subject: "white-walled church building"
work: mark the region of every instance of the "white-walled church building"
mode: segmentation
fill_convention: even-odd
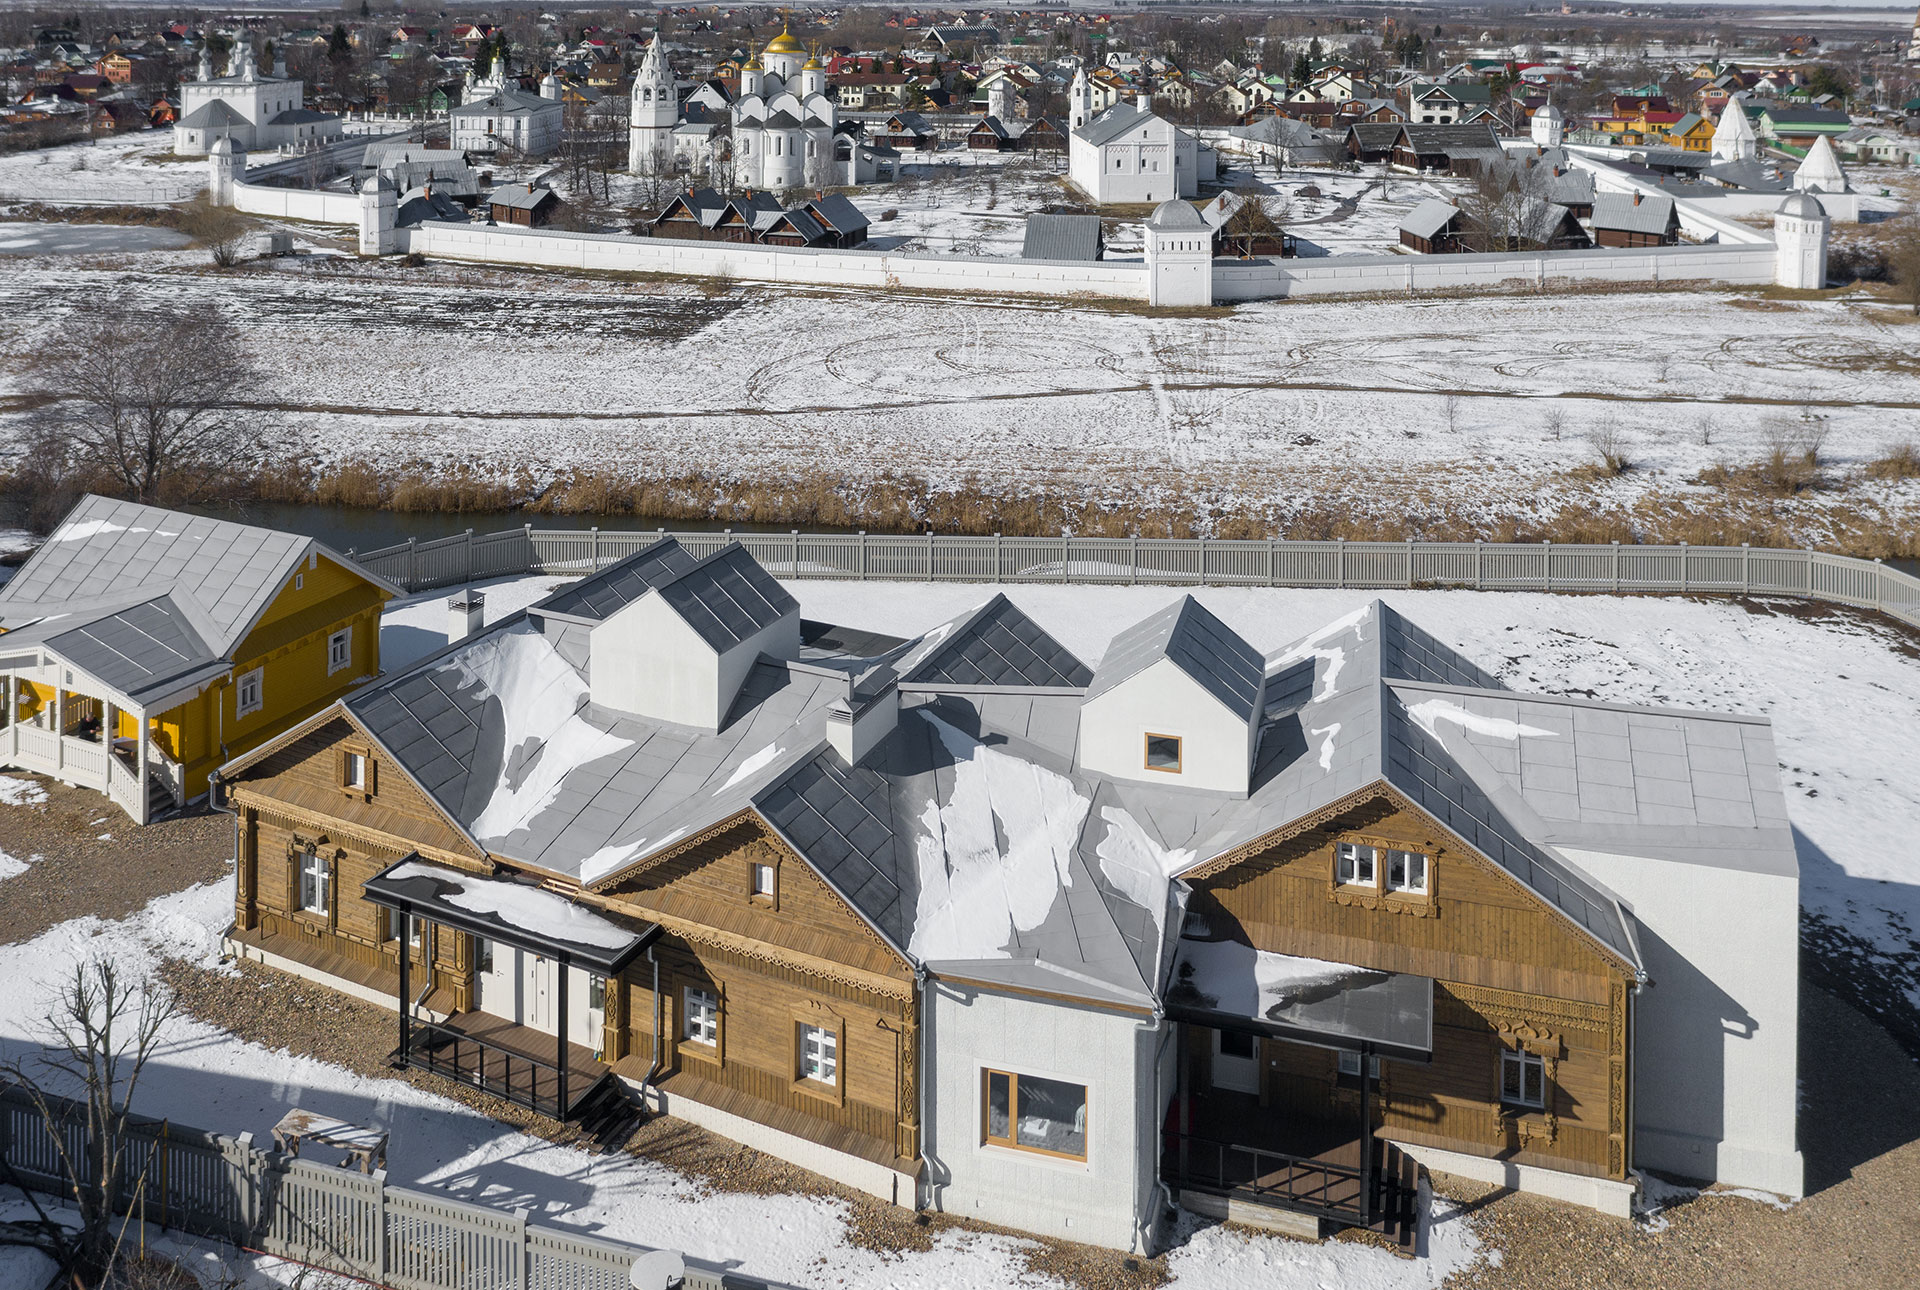
[[[1092,88],[1083,71],[1077,73],[1070,91],[1069,178],[1095,202],[1155,203],[1198,194],[1200,181],[1217,177],[1217,155],[1190,134],[1155,114],[1144,96],[1136,103],[1117,102],[1095,116]]]
[[[214,77],[211,48],[202,46],[198,78],[180,84],[181,114],[173,127],[175,154],[205,156],[215,141],[225,137],[242,150],[266,150],[289,146],[320,146],[345,137],[341,117],[305,108],[303,81],[287,77],[283,63],[277,59],[271,76],[259,73],[250,39],[236,39],[226,76]]]

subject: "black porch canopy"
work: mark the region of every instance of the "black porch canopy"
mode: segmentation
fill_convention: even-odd
[[[1432,1058],[1433,980],[1427,977],[1263,952],[1230,940],[1206,941],[1183,938],[1179,943],[1167,1005],[1168,1016],[1188,1023],[1331,1048],[1362,1051],[1404,1061],[1427,1062]]]
[[[606,979],[620,972],[660,935],[659,925],[619,919],[577,904],[562,894],[525,881],[472,874],[422,860],[414,853],[382,871],[363,885],[367,899],[378,906],[533,954],[556,964],[552,1060],[534,1055],[524,1044],[471,1033],[447,1017],[447,1024],[415,1019],[410,976],[411,952],[398,955],[399,1045],[392,1060],[471,1083],[559,1121],[590,1113],[590,1104],[612,1080],[610,1072],[586,1073],[584,1091],[573,1079],[569,1045],[568,977],[574,967]],[[537,1033],[514,1023],[506,1028],[545,1042]]]
[[[605,914],[576,904],[563,895],[526,882],[475,875],[426,861],[413,854],[392,865],[364,884],[367,900],[411,916],[528,951],[605,976],[613,976],[626,966],[659,934],[659,926],[649,923],[634,927]]]

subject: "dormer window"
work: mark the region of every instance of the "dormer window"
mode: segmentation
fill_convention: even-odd
[[[1377,882],[1378,849],[1366,844],[1343,842],[1337,847],[1336,862],[1336,879],[1342,886],[1356,886],[1375,887]]]
[[[1182,739],[1177,736],[1148,733],[1145,737],[1145,752],[1144,765],[1146,769],[1177,774],[1182,770]]]

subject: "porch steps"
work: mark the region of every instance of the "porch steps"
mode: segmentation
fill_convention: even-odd
[[[621,1149],[642,1122],[642,1111],[629,1096],[622,1081],[608,1073],[577,1105],[572,1117],[589,1143],[589,1149],[594,1155]]]

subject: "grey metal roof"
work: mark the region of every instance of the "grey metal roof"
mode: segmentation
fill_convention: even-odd
[[[1025,259],[1056,261],[1094,261],[1100,258],[1103,242],[1099,216],[1041,213],[1027,216],[1021,255]]]
[[[1400,222],[1400,231],[1429,241],[1461,214],[1457,207],[1437,198],[1426,198],[1410,211]]]
[[[660,595],[714,650],[723,651],[744,641],[786,616],[798,612],[798,602],[736,541],[678,573],[670,575],[656,585]]]
[[[919,647],[896,661],[903,685],[945,685],[1015,687],[1086,687],[1093,672],[1002,594],[997,594],[985,604],[921,637]]]
[[[203,105],[179,120],[178,125],[190,129],[220,128],[251,124],[247,119],[224,102],[216,100]]]
[[[1075,133],[1081,139],[1095,146],[1103,146],[1154,115],[1130,102],[1121,101],[1115,103]]]
[[[133,698],[176,684],[211,667],[223,669],[219,654],[199,635],[190,616],[168,595],[95,617],[82,624],[46,638],[46,644],[64,660]]]
[[[1189,202],[1176,198],[1161,203],[1156,207],[1148,222],[1152,227],[1170,230],[1205,230],[1214,227],[1208,218]],[[1231,194],[1222,194],[1223,199]]]
[[[589,622],[599,622],[643,595],[660,581],[688,570],[698,562],[675,538],[666,538],[583,579],[558,589],[531,607],[529,612],[574,618]]]
[[[1675,208],[1673,198],[1662,194],[1634,194],[1610,192],[1596,192],[1591,219],[1594,229],[1608,229],[1664,236],[1674,222]]]
[[[559,193],[549,187],[526,184],[516,184],[495,188],[488,198],[489,204],[516,209],[533,210],[549,200],[560,201]]]
[[[1490,125],[1483,121],[1472,124],[1448,125],[1406,124],[1399,127],[1411,149],[1419,155],[1444,155],[1463,154],[1491,149],[1499,152],[1498,138]]]
[[[765,819],[898,947],[911,942],[917,887],[910,830],[895,819],[893,786],[886,777],[867,767],[848,767],[830,750],[821,750],[756,799],[755,805]]]
[[[807,203],[807,210],[824,225],[839,233],[844,234],[867,228],[869,224],[867,217],[844,195],[832,194]]]
[[[1085,698],[1092,701],[1162,659],[1167,658],[1241,719],[1251,719],[1260,703],[1264,669],[1261,655],[1188,594],[1115,638],[1095,671]]]

